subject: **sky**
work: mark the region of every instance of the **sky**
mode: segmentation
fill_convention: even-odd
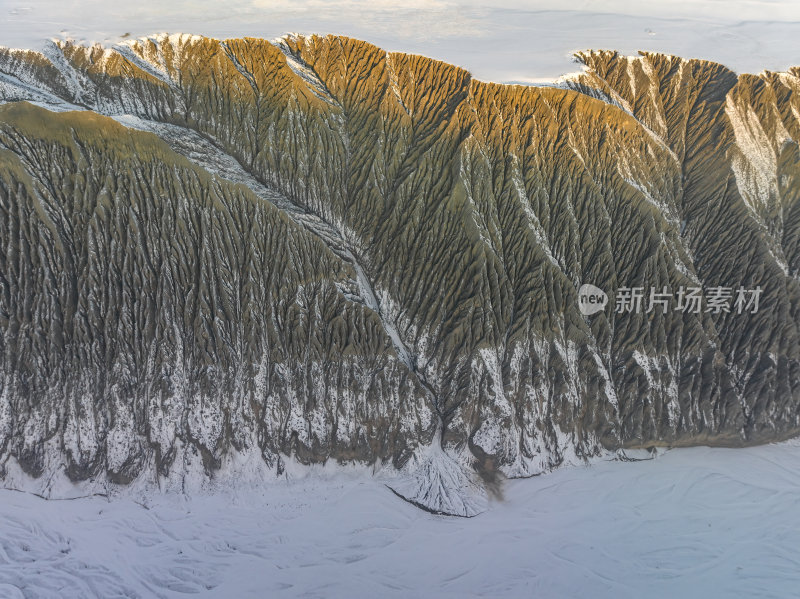
[[[163,32],[193,33],[222,38],[242,36],[273,38],[289,32],[348,35],[369,41],[386,49],[423,54],[467,68],[479,79],[503,82],[535,83],[549,81],[576,68],[571,57],[577,49],[614,49],[627,54],[648,50],[719,61],[740,73],[782,70],[800,63],[800,2],[789,0],[688,0],[636,2],[625,0],[499,0],[494,2],[435,0],[235,0],[220,2],[205,0],[139,0],[121,3],[116,0],[0,0],[0,46],[38,48],[46,39],[66,37],[89,43],[113,44],[126,37],[138,37]]]

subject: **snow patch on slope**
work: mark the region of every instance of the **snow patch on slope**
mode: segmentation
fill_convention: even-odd
[[[303,80],[314,95],[320,99],[333,105],[338,105],[337,101],[312,69],[303,61],[292,53],[287,43],[285,38],[277,38],[271,42],[284,54],[288,65],[296,75],[297,75]],[[295,34],[289,34],[286,38],[294,38],[299,37]]]
[[[87,82],[84,77],[79,75],[66,58],[61,49],[55,42],[51,41],[45,45],[42,53],[59,72],[66,84],[68,90],[72,96],[71,101],[77,104],[84,104],[84,96],[90,94],[90,90],[86,89]]]
[[[732,167],[740,193],[750,209],[757,215],[761,222],[760,211],[769,207],[770,201],[778,195],[777,169],[777,159],[769,137],[762,127],[757,116],[749,105],[743,110],[735,104],[733,97],[729,94],[726,100],[725,112],[730,120],[739,152],[733,156]]]
[[[421,508],[436,514],[473,517],[485,511],[488,505],[488,496],[476,473],[469,470],[461,464],[459,460],[441,448],[440,442],[436,440],[430,447],[418,466],[410,476],[404,477],[387,485],[399,496]]]

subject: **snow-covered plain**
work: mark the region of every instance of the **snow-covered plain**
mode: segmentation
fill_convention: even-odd
[[[206,597],[683,597],[791,597],[800,587],[800,440],[780,444],[743,449],[699,448],[671,450],[651,460],[631,462],[602,460],[585,467],[568,467],[534,479],[507,481],[485,514],[469,519],[430,515],[399,499],[376,477],[368,477],[363,470],[323,475],[318,470],[303,478],[265,485],[263,489],[200,496],[160,495],[140,502],[132,497],[109,500],[99,497],[55,501],[8,490],[0,491],[0,597],[180,597],[190,593]]]

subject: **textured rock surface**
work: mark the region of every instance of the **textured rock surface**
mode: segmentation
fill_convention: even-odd
[[[162,36],[107,49],[54,43],[44,53],[0,52],[0,96],[8,103],[26,99],[54,110],[84,110],[57,115],[26,104],[9,104],[0,111],[2,238],[0,461],[14,457],[33,475],[64,464],[73,479],[107,475],[120,482],[168,471],[186,452],[199,452],[209,473],[231,452],[256,448],[271,466],[290,454],[305,462],[331,459],[430,464],[456,461],[485,475],[526,476],[618,447],[707,443],[737,445],[782,438],[800,431],[798,328],[800,195],[800,72],[736,75],[718,64],[658,55],[625,57],[606,51],[579,55],[587,69],[558,88],[509,86],[479,82],[457,67],[339,37],[289,37],[277,42]],[[676,291],[682,286],[763,288],[759,312],[752,314],[669,311],[615,314],[613,298],[619,288],[635,286]],[[613,299],[605,311],[587,318],[578,311],[577,290],[584,281],[596,284]],[[440,442],[449,455],[431,462],[421,448]],[[435,481],[464,479],[438,472]]]

